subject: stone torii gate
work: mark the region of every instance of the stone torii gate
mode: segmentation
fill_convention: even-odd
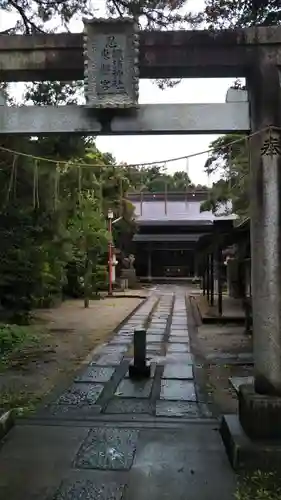
[[[116,20],[112,23],[106,21],[86,23],[87,39],[83,40],[83,34],[36,35],[28,36],[0,36],[0,81],[74,80],[83,78],[86,64],[87,106],[68,106],[61,108],[12,107],[0,106],[0,134],[47,134],[51,133],[136,134],[251,132],[250,147],[251,187],[251,236],[253,315],[255,374],[255,386],[241,386],[239,394],[239,417],[229,416],[223,419],[222,434],[233,465],[238,468],[241,460],[245,467],[248,461],[262,467],[266,460],[277,463],[278,447],[270,445],[270,440],[281,439],[281,181],[281,72],[281,27],[256,27],[232,31],[210,32],[205,31],[143,32],[138,36],[129,21]],[[138,69],[140,78],[234,77],[243,76],[247,79],[248,102],[198,105],[157,105],[137,106]],[[113,36],[117,45],[108,45],[106,50],[119,50],[119,56],[108,55],[111,64],[122,64],[127,71],[115,72],[115,93],[111,102],[112,73],[105,78],[107,62],[101,70],[101,51],[105,50],[104,39]],[[267,453],[263,454],[262,440],[268,440]],[[122,72],[123,79],[116,82]]]

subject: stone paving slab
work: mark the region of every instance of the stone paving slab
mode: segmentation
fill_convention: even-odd
[[[183,337],[185,337],[187,335],[188,331],[187,329],[182,330],[174,329],[171,328],[170,332],[170,336]]]
[[[156,350],[151,350],[147,351],[146,355],[146,359],[147,363],[154,362],[157,358],[162,356],[164,354],[163,350],[159,349],[159,350],[154,349]]]
[[[90,365],[86,369],[83,373],[75,378],[75,382],[84,382],[88,383],[93,382],[99,382],[103,383],[108,382],[111,378],[115,370],[113,367],[102,367]]]
[[[109,354],[107,355],[102,355],[102,356],[98,358],[96,362],[94,362],[92,363],[100,366],[117,365],[119,365],[120,364],[123,358],[123,354]]]
[[[163,328],[148,328],[147,330],[147,334],[158,335],[164,336],[163,335]]]
[[[115,428],[98,428],[92,429],[82,445],[77,455],[75,462],[75,467],[82,469],[82,468],[113,470],[128,470],[132,465],[138,439],[138,431],[129,429],[120,429],[113,427]]]
[[[81,444],[88,434],[89,429],[82,427],[62,427],[34,425],[18,425],[11,430],[1,448],[0,457],[0,500],[47,500],[52,499],[62,479],[70,468],[77,452]]]
[[[167,379],[193,379],[193,369],[191,365],[181,364],[166,364],[164,368],[163,374],[162,378]]]
[[[153,352],[153,353],[157,355],[161,355],[164,352],[163,347],[161,343],[156,344],[152,343],[148,343],[146,347],[146,351],[148,355]]]
[[[194,383],[191,381],[181,380],[165,379],[161,379],[161,387],[160,398],[161,400],[180,401],[185,401],[196,402],[196,396]]]
[[[196,418],[200,418],[201,416],[200,408],[197,403],[192,402],[180,401],[166,401],[162,400],[156,402],[156,416],[169,417],[175,417]]]
[[[170,343],[168,346],[167,352],[170,353],[185,353],[189,352],[189,346],[182,343],[174,343],[176,344]]]
[[[114,397],[116,398],[112,399],[106,409],[105,413],[110,414],[153,414],[153,405],[149,400],[143,399],[131,398],[133,399],[118,397]]]
[[[163,339],[163,335],[155,334],[149,334],[147,335],[146,336],[146,341],[147,343],[154,342],[161,342]]]
[[[102,471],[104,472],[94,471],[73,471],[62,483],[53,500],[120,500],[122,499],[127,480],[127,473],[126,475],[114,472]]]
[[[184,343],[189,344],[190,340],[188,335],[187,334],[184,336],[178,336],[170,335],[168,341],[170,343]]]
[[[120,384],[119,384],[115,393],[115,396],[120,396],[124,398],[149,398],[151,392],[153,380],[151,379],[146,380],[136,381],[129,379],[123,379]]]
[[[156,355],[150,357],[151,362],[156,363],[159,365],[163,365],[164,366],[167,364],[182,364],[193,365],[193,358],[191,354],[189,353],[167,353],[166,356],[160,356]]]
[[[105,355],[110,354],[118,356],[118,355],[126,352],[128,347],[125,345],[114,345],[108,344],[102,348],[100,352],[101,355]]]
[[[100,384],[94,384],[78,383],[73,385],[57,399],[57,405],[69,405],[78,406],[84,404],[91,405],[95,404],[100,395],[104,389],[104,385]]]
[[[236,487],[235,476],[230,467],[218,431],[214,431],[211,426],[199,426],[195,424],[188,424],[184,432],[179,430],[175,431],[165,430],[165,432],[148,430],[141,433],[140,440],[132,469],[129,476],[129,483],[124,495],[124,500],[168,500],[172,499],[183,500],[233,500]]]
[[[36,419],[41,418],[47,419],[70,420],[90,420],[102,411],[102,407],[98,404],[91,405],[83,404],[78,406],[68,405],[54,404],[50,404],[38,410],[35,415],[34,415]]]
[[[109,345],[129,345],[133,340],[133,336],[123,336],[119,335],[121,336],[115,336],[113,340],[111,341],[110,341]]]
[[[179,364],[184,363],[193,365],[193,358],[192,354],[188,353],[168,352],[164,360],[164,364],[169,363],[177,363]]]

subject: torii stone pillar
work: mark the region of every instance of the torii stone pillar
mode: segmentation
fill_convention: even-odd
[[[280,72],[271,53],[258,48],[258,57],[248,81],[250,103],[252,134],[260,131],[250,139],[251,198],[251,264],[252,268],[253,328],[255,373],[255,387],[241,387],[239,398],[240,421],[247,434],[254,438],[281,438],[281,270],[281,144],[280,140],[281,124],[281,97]]]
[[[280,73],[274,58],[274,53],[257,48],[257,56],[251,69],[248,80],[252,134],[250,142],[251,194],[251,257],[254,358],[255,365],[253,385],[241,385],[239,391],[239,416],[225,416],[222,422],[221,433],[234,468],[247,467],[281,469],[281,446],[276,446],[281,439],[281,138],[281,96]]]
[[[270,53],[260,50],[259,59],[249,79],[249,90],[252,133],[263,130],[270,126],[273,128],[253,136],[250,141],[251,195],[251,250],[254,347],[255,371],[255,391],[260,394],[281,396],[281,155],[280,130],[281,124],[281,89],[280,72]]]

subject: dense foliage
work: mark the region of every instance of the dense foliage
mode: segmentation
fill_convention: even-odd
[[[232,135],[225,135],[212,142],[210,146],[212,153],[207,161],[205,165],[205,172],[211,175],[215,173],[220,175],[220,179],[216,182],[214,182],[210,191],[208,200],[201,205],[201,211],[210,210],[216,213],[219,207],[224,206],[225,212],[232,211],[242,218],[249,216],[249,205],[250,201],[249,194],[249,171],[248,142],[247,137]],[[231,205],[226,204],[230,201]]]
[[[281,24],[280,0],[205,0],[203,10],[197,12],[190,8],[191,3],[187,0],[155,0],[148,2],[141,0],[105,0],[103,8],[102,16],[106,10],[109,15],[118,16],[132,16],[139,21],[140,26],[150,29],[163,29],[169,27],[207,26],[214,29],[242,26]],[[94,0],[0,0],[0,11],[13,13],[16,21],[6,28],[4,32],[24,32],[29,34],[42,31],[59,31],[69,29],[69,23],[84,16],[92,16],[97,6]]]
[[[165,191],[170,192],[180,192],[202,190],[206,190],[207,186],[198,185],[194,185],[191,181],[187,172],[183,171],[177,171],[173,174],[169,173],[166,165],[150,165],[152,166],[134,167],[127,167],[128,176],[132,181],[137,191],[150,192],[160,192],[164,193]]]
[[[209,27],[214,29],[240,27],[245,27],[259,25],[263,25],[267,26],[281,24],[281,17],[280,0],[205,0],[204,21]]]
[[[1,150],[0,155],[1,168],[0,172],[2,205],[0,215],[0,236],[2,243],[0,251],[0,296],[2,308],[16,314],[29,313],[31,307],[50,304],[56,297],[61,297],[63,289],[67,282],[67,265],[79,256],[81,263],[85,260],[86,248],[81,248],[79,239],[73,228],[82,213],[84,224],[83,230],[85,234],[92,229],[92,226],[87,227],[87,219],[83,212],[84,201],[90,199],[94,203],[95,198],[94,189],[90,190],[89,185],[96,179],[92,168],[85,176],[83,169],[75,167],[75,163],[65,164],[44,162],[20,155],[16,156]],[[40,156],[47,150],[46,141],[32,141],[25,138],[17,141],[5,140],[5,146],[18,151]],[[108,237],[103,214],[95,209],[92,213],[96,231],[102,231],[106,246]],[[55,154],[52,150],[56,141],[49,141],[49,158]],[[77,276],[77,280],[83,280],[83,266]]]
[[[109,236],[107,229],[106,215],[109,208],[113,209],[115,217],[123,216],[120,222],[114,226],[114,244],[125,254],[130,252],[131,239],[135,231],[133,206],[125,199],[127,190],[143,190],[155,191],[186,190],[191,183],[183,171],[170,176],[159,167],[141,168],[116,165],[112,157],[97,150],[93,141],[72,137],[62,139],[55,137],[36,140],[24,139],[6,139],[4,148],[16,150],[35,157],[46,157],[45,161],[0,150],[0,179],[2,207],[0,213],[0,298],[2,307],[15,315],[29,312],[32,307],[50,305],[56,298],[61,299],[63,292],[73,296],[79,296],[86,291],[87,300],[101,286],[106,287],[107,248]]]
[[[37,138],[7,138],[0,146],[0,185],[1,199],[0,222],[0,301],[4,311],[19,319],[28,314],[32,307],[47,306],[65,294],[76,297],[84,295],[86,307],[91,296],[107,286],[107,253],[109,237],[106,218],[109,208],[113,210],[115,217],[122,217],[119,223],[114,226],[114,243],[124,257],[132,251],[132,236],[136,230],[133,207],[126,197],[126,192],[139,190],[158,191],[184,190],[193,188],[185,171],[171,175],[161,166],[143,168],[117,164],[110,154],[99,152],[93,139],[72,135]],[[44,82],[28,86],[25,97],[26,101],[38,104],[59,104],[75,102],[77,89],[69,85]],[[23,154],[13,154],[7,150],[18,151]]]
[[[30,34],[35,32],[64,30],[68,28],[71,21],[83,16],[88,17],[95,15],[97,7],[103,7],[103,15],[105,8],[109,15],[118,16],[131,16],[138,20],[142,27],[150,28],[162,28],[168,26],[178,26],[184,23],[192,21],[193,17],[189,11],[186,11],[186,0],[154,0],[149,2],[143,1],[121,0],[105,0],[104,6],[98,5],[92,0],[0,0],[0,10],[7,12],[13,12],[17,17],[17,22],[4,31],[9,33],[19,31]]]

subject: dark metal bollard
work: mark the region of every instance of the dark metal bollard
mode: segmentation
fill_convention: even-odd
[[[142,328],[134,330],[134,364],[129,366],[129,378],[150,378],[150,365],[146,365],[146,330]]]

